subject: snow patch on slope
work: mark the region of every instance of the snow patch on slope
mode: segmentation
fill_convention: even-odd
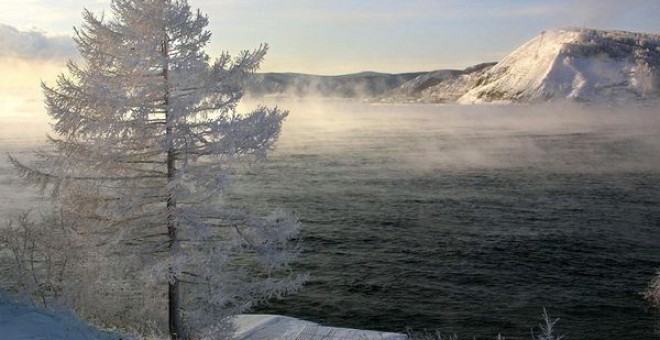
[[[440,70],[421,75],[416,78],[405,83],[398,88],[386,94],[385,96],[397,101],[413,101],[434,102],[438,103],[445,102],[454,102],[474,86],[477,80],[481,78],[485,71],[491,68],[496,63],[485,63],[470,67],[464,70]]]

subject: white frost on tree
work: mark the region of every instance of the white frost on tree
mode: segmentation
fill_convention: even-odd
[[[564,337],[557,335],[555,329],[555,325],[560,319],[552,319],[544,307],[542,315],[543,321],[539,325],[540,333],[535,336],[533,331],[531,335],[533,340],[560,340]]]
[[[243,51],[233,60],[226,52],[213,62],[204,50],[212,34],[205,29],[209,19],[198,11],[192,12],[186,0],[112,0],[110,16],[106,17],[83,11],[84,25],[75,31],[75,39],[84,63],[68,62],[68,75],[60,75],[55,86],[43,86],[48,113],[54,121],[55,135],[49,138],[52,149],[40,153],[38,163],[27,166],[12,158],[21,175],[37,187],[49,188],[70,219],[75,220],[91,255],[86,266],[101,294],[117,305],[114,310],[117,318],[146,317],[151,320],[136,319],[142,324],[167,319],[169,335],[173,338],[197,337],[227,330],[229,316],[239,313],[268,298],[288,293],[300,287],[305,277],[288,272],[288,265],[300,251],[290,240],[297,235],[297,221],[280,212],[261,219],[242,211],[223,208],[220,197],[227,184],[227,178],[236,162],[262,159],[273,147],[288,112],[264,107],[246,114],[238,114],[237,108],[246,80],[258,67],[267,50],[266,44],[253,51]],[[100,319],[105,316],[87,303],[84,312]]]
[[[660,307],[660,271],[654,279],[653,279],[649,285],[648,289],[644,294],[647,300],[655,307]]]

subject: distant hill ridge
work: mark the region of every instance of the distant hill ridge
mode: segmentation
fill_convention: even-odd
[[[462,70],[441,70],[429,72],[398,74],[387,74],[371,72],[340,76],[321,76],[271,73],[259,75],[259,82],[251,92],[260,95],[284,95],[303,96],[313,94],[320,97],[360,97],[391,101],[442,102],[475,103],[502,102],[530,103],[563,100],[580,101],[624,101],[660,98],[660,34],[639,33],[575,28],[566,28],[543,32],[511,53],[498,63],[484,63]]]
[[[425,73],[424,72],[397,74],[391,74],[372,72],[362,72],[360,73],[336,76],[324,76],[294,73],[268,73],[258,74],[248,88],[248,94],[252,96],[275,96],[308,97],[355,98],[376,98]]]

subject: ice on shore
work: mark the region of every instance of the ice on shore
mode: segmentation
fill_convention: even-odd
[[[403,340],[408,338],[404,335],[399,333],[393,333],[343,328],[327,327],[311,322],[283,316],[273,315],[241,315],[236,317],[235,324],[237,328],[235,339],[240,340],[310,340],[314,339],[335,340]]]

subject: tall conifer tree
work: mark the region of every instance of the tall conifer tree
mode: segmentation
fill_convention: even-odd
[[[221,322],[268,297],[285,293],[299,287],[304,277],[286,272],[286,266],[297,254],[297,247],[287,246],[298,230],[295,221],[281,214],[259,219],[244,212],[221,207],[219,196],[226,187],[231,163],[262,158],[274,146],[287,112],[263,107],[246,114],[237,114],[237,104],[242,97],[245,81],[258,67],[267,50],[266,44],[253,51],[243,51],[236,59],[224,54],[212,62],[204,50],[212,35],[206,29],[209,19],[198,11],[193,13],[186,0],[112,0],[110,17],[106,18],[84,11],[82,27],[75,30],[75,40],[83,59],[83,63],[68,62],[68,75],[61,75],[54,87],[43,85],[48,113],[54,121],[55,135],[49,138],[53,150],[41,153],[39,164],[26,166],[11,158],[27,180],[41,187],[51,187],[56,200],[84,231],[88,245],[106,261],[104,276],[122,278],[134,289],[144,283],[167,288],[153,298],[166,304],[168,329],[171,339],[222,331]]]

